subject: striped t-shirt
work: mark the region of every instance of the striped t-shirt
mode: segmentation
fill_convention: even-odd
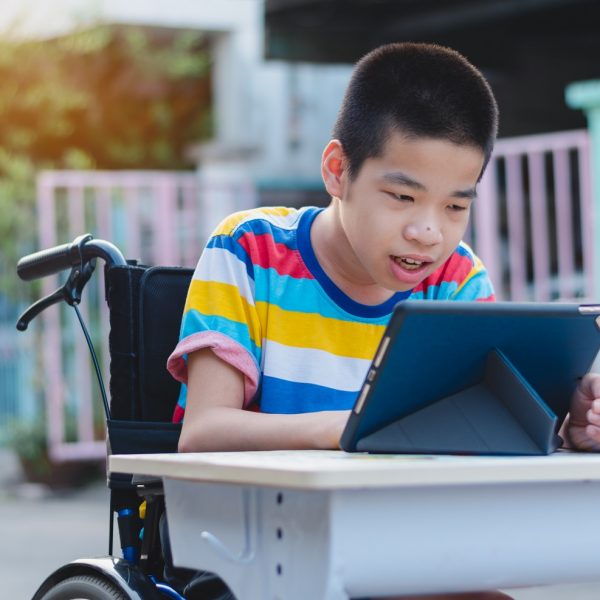
[[[179,343],[167,362],[171,374],[185,385],[187,378],[187,355],[208,346],[222,359],[239,369],[244,375],[244,407],[269,413],[294,413],[352,408],[354,402],[395,304],[406,299],[493,300],[493,290],[483,264],[463,242],[442,266],[412,290],[397,293],[380,305],[364,305],[353,300],[338,288],[319,265],[310,241],[310,226],[321,209],[310,207],[299,209],[277,207],[254,209],[233,214],[222,222],[212,235],[198,263],[189,289],[182,322]],[[187,386],[183,385],[173,421],[183,420]]]

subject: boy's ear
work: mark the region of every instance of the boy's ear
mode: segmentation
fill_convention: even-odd
[[[346,167],[346,160],[340,140],[334,140],[329,141],[323,152],[321,163],[321,172],[325,187],[330,196],[338,198],[342,198],[345,177],[343,177]]]

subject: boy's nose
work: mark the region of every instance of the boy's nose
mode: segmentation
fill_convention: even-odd
[[[436,245],[442,241],[442,236],[440,228],[436,224],[427,222],[429,223],[414,223],[408,224],[405,228],[405,236],[407,240],[414,241],[427,246]]]

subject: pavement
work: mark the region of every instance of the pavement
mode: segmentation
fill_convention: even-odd
[[[106,555],[108,550],[109,494],[104,481],[97,481],[81,489],[56,492],[44,487],[23,482],[17,461],[13,454],[7,450],[0,448],[0,533],[2,540],[0,547],[0,579],[1,583],[0,600],[29,600],[46,577],[58,567],[76,558],[93,557]],[[600,583],[592,584],[580,584],[530,588],[507,591],[516,600],[598,600],[600,596]],[[118,535],[114,546],[118,548]]]
[[[47,576],[60,566],[77,558],[101,556],[108,554],[109,495],[104,481],[96,481],[83,488],[75,490],[52,491],[44,486],[25,483],[22,479],[19,465],[13,454],[0,448],[0,533],[2,540],[0,544],[0,600],[29,600]]]

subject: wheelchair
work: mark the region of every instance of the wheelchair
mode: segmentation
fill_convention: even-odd
[[[24,331],[32,319],[54,303],[65,302],[74,308],[87,342],[98,378],[106,418],[107,454],[157,453],[176,452],[181,425],[170,422],[179,392],[179,385],[168,373],[165,366],[167,358],[177,343],[181,316],[193,270],[179,267],[146,266],[125,259],[117,247],[110,243],[85,234],[68,243],[25,256],[17,263],[17,273],[22,280],[29,281],[70,269],[66,283],[53,293],[31,305],[18,320],[17,329]],[[100,558],[79,559],[56,569],[38,588],[32,600],[141,600],[233,598],[221,580],[209,573],[194,573],[172,567],[164,514],[164,495],[161,480],[137,480],[131,475],[107,473],[107,484],[110,491],[108,555]],[[77,307],[81,300],[83,290],[93,273],[98,258],[104,261],[105,297],[109,310],[110,400],[106,392],[93,344]],[[116,517],[122,556],[113,555],[114,522]]]

